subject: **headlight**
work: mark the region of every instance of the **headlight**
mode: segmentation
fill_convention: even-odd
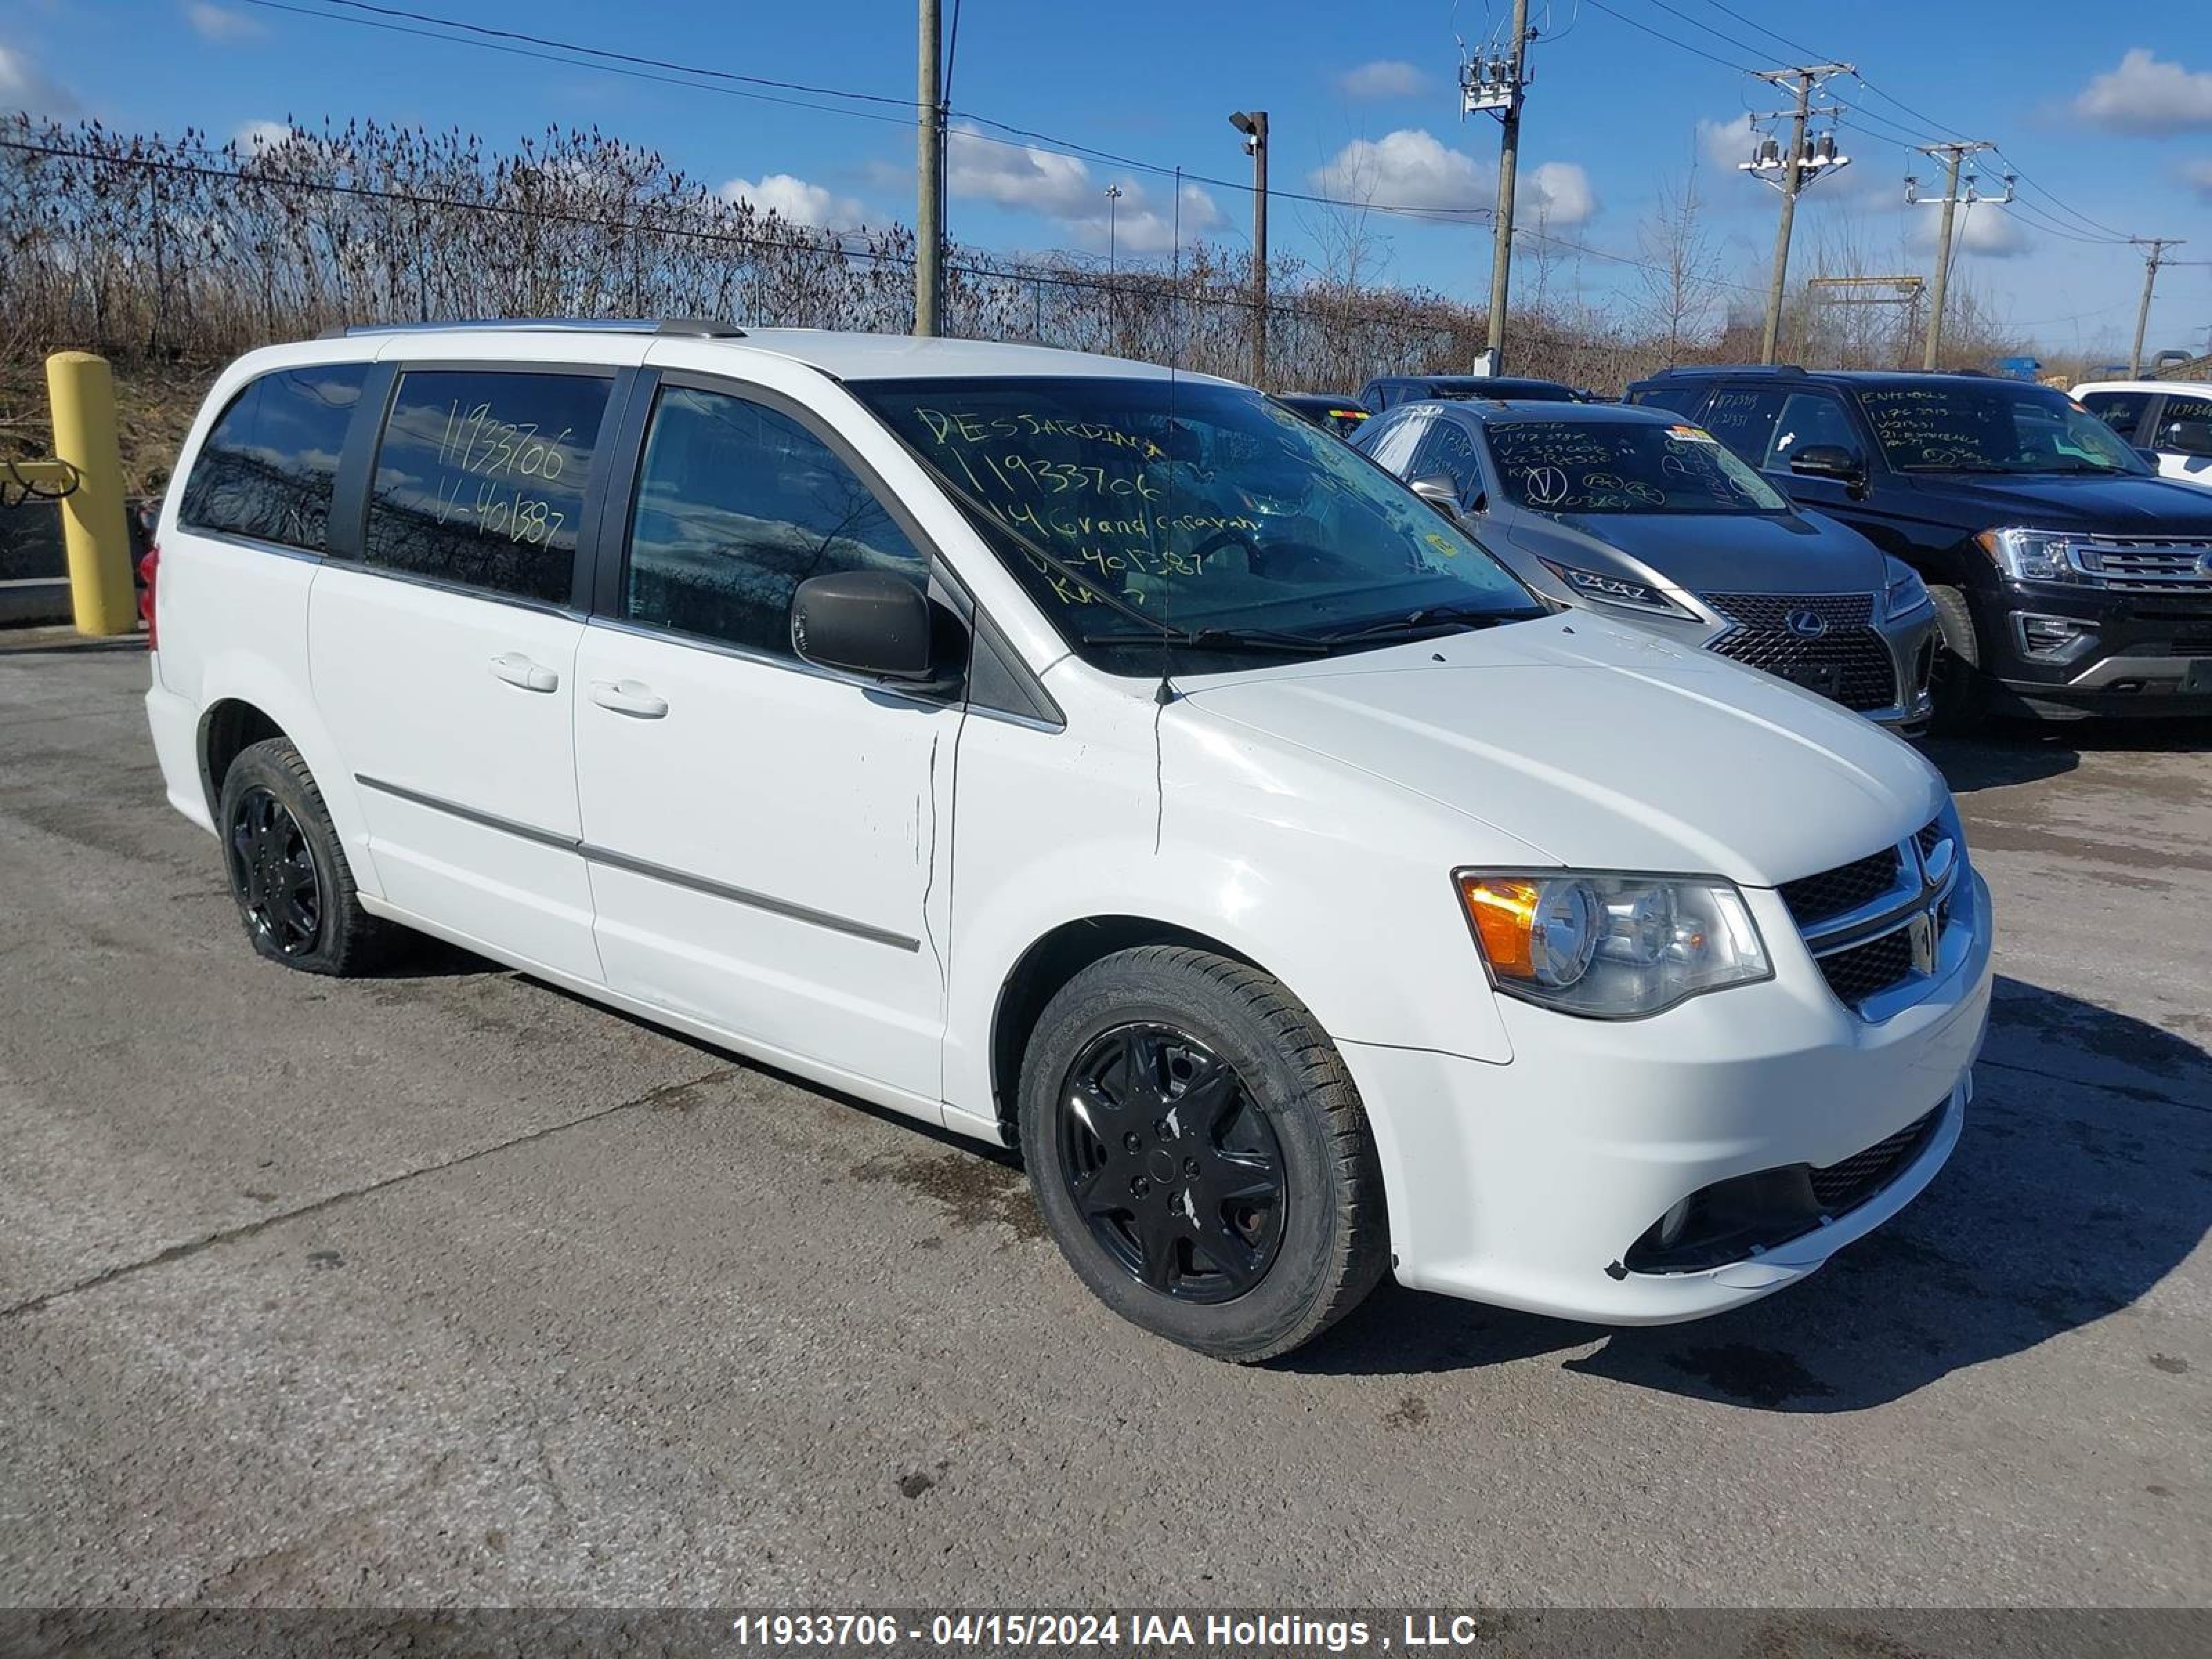
[[[2011,527],[1989,530],[1978,534],[1974,540],[2003,572],[2020,580],[2094,585],[2094,580],[2075,567],[2068,555],[2072,537],[2066,532]]]
[[[1895,559],[1889,559],[1887,564],[1887,580],[1884,599],[1886,614],[1892,618],[1899,617],[1929,606],[1931,602],[1927,590],[1920,576],[1908,566]]]
[[[1638,611],[1682,617],[1693,617],[1695,613],[1668,598],[1663,592],[1645,583],[1542,560],[1544,566],[1580,598]]]
[[[1492,979],[1499,991],[1565,1012],[1597,1018],[1632,1018],[1655,1014],[1700,993],[1771,977],[1771,969],[1749,910],[1735,885],[1716,880],[1579,872],[1461,870],[1455,872],[1455,885]]]

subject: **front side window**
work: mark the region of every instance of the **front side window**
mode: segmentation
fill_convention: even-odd
[[[1516,505],[1556,514],[1782,513],[1789,510],[1786,500],[1750,467],[1698,426],[1649,420],[1561,418],[1491,422],[1484,428],[1504,492]]]
[[[1823,392],[1801,392],[1790,394],[1783,404],[1762,465],[1768,470],[1786,470],[1797,453],[1815,447],[1838,448],[1856,455],[1863,447],[1839,399]]]
[[[180,520],[189,528],[236,535],[312,552],[324,551],[335,479],[345,438],[368,370],[364,363],[344,363],[282,370],[259,377],[238,393],[212,428],[192,466],[180,507]]]
[[[2104,422],[2057,391],[1997,381],[1933,380],[1865,387],[1857,397],[1890,466],[1901,472],[2015,474],[2108,473],[2143,474],[2149,470],[2123,438]]]
[[[2137,430],[2151,401],[2151,394],[2139,392],[2105,392],[2087,394],[2080,398],[2081,404],[2090,413],[2103,420],[2124,437],[2131,437]]]
[[[2212,456],[2212,398],[2168,396],[2159,423],[2158,447],[2189,457]]]
[[[789,612],[798,585],[815,574],[880,568],[927,581],[928,563],[867,484],[806,427],[781,412],[736,395],[667,386],[658,395],[639,475],[626,568],[624,616],[633,621],[775,655],[792,656]]]
[[[586,483],[613,382],[605,376],[472,370],[411,370],[401,375],[378,454],[363,550],[367,564],[465,586],[501,596],[564,605],[571,599]]]
[[[1468,506],[1484,490],[1475,437],[1465,423],[1453,416],[1439,415],[1432,421],[1414,451],[1410,464],[1400,474],[1409,480],[1439,475],[1450,479],[1460,503]]]
[[[1413,615],[1504,621],[1541,613],[1532,596],[1476,543],[1371,462],[1261,395],[1224,384],[1097,376],[860,383],[852,389],[969,503],[979,528],[1074,647],[1112,672],[1158,672],[1158,630],[1243,651],[1362,649]]]

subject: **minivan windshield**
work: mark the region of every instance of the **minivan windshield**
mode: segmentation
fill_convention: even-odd
[[[1483,427],[1503,491],[1514,504],[1536,511],[1562,514],[1787,513],[1785,498],[1706,432],[1692,425],[1656,421],[1565,418],[1486,422]]]
[[[1490,625],[1545,614],[1541,604],[1474,540],[1364,457],[1256,392],[1212,382],[1088,376],[860,382],[850,386],[951,488],[1065,636],[1091,660],[1120,673],[1158,672],[1164,649],[1297,656],[1370,648],[1420,633]]]
[[[1863,386],[1858,399],[1891,466],[1899,471],[2039,475],[2068,474],[2147,474],[2152,470],[2108,425],[2057,390],[1994,381],[1929,380]]]

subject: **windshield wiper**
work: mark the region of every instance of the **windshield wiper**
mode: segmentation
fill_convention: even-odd
[[[1419,637],[1454,627],[1477,629],[1533,619],[1549,614],[1541,609],[1493,610],[1445,606],[1418,610],[1401,617],[1387,618],[1370,624],[1321,636],[1330,645],[1391,639]]]
[[[1159,623],[1157,632],[1091,632],[1079,636],[1082,644],[1102,647],[1152,645],[1225,651],[1328,654],[1333,641],[1300,635],[1260,629],[1231,629],[1215,627],[1186,629]]]

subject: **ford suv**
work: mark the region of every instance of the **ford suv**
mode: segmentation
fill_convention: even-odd
[[[150,727],[169,801],[215,837],[247,940],[268,961],[315,974],[366,972],[414,929],[793,1074],[1023,1154],[1044,1221],[1079,1278],[1128,1319],[1208,1353],[1249,1362],[1296,1347],[1353,1306],[1379,1279],[1553,1314],[1635,1324],[1714,1314],[1801,1280],[1922,1191],[1957,1143],[1991,993],[1990,906],[1941,778],[1907,744],[1812,693],[1587,611],[1553,614],[1475,541],[1364,458],[1248,387],[1147,365],[1022,347],[697,325],[532,325],[374,330],[253,352],[220,375],[188,437],[152,555]]]
[[[1771,477],[1799,505],[1840,520],[1920,572],[1936,606],[1943,641],[1933,680],[1937,725],[1961,730],[1990,712],[2032,716],[2212,714],[2212,495],[2165,479],[2102,420],[2057,390],[1973,375],[1721,368],[1674,370],[1631,386],[1628,398],[1687,416]]]

